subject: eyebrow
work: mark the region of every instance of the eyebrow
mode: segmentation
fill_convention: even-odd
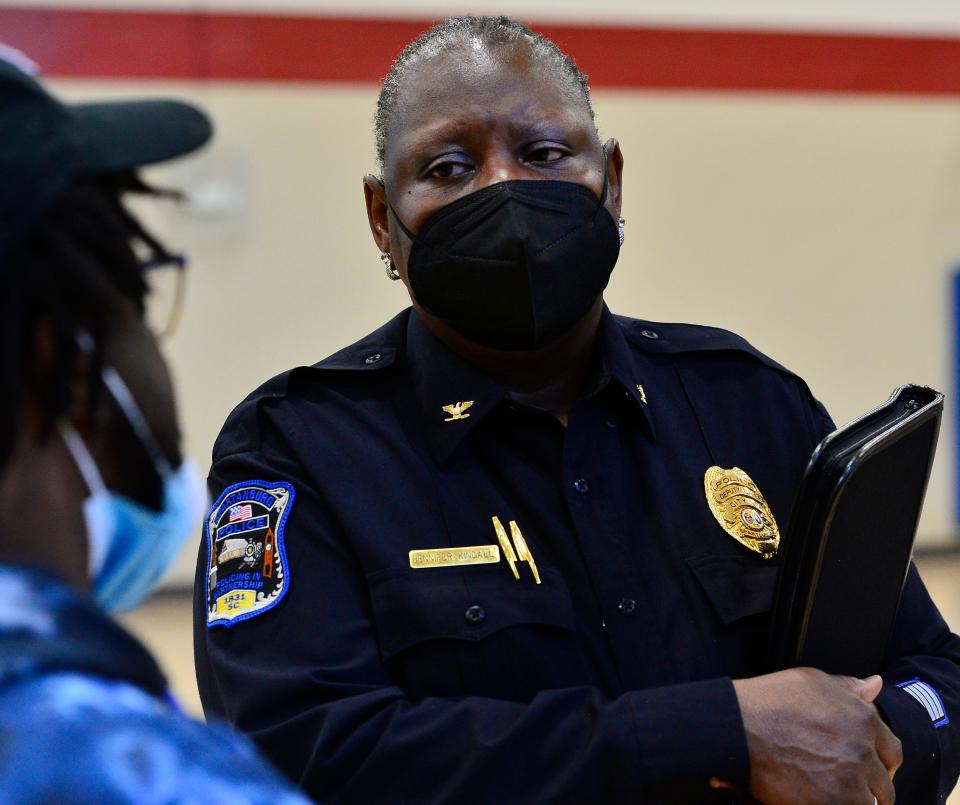
[[[562,131],[567,131],[574,127],[568,115],[555,116],[530,116],[517,121],[510,119],[507,124],[511,133],[521,133],[527,135],[555,136]]]
[[[562,131],[569,130],[573,122],[569,114],[543,114],[531,113],[531,107],[524,107],[510,114],[505,122],[508,131],[512,136],[527,135],[555,136]],[[407,136],[408,150],[415,150],[440,142],[450,143],[475,136],[478,128],[477,120],[444,120],[434,124],[410,131]],[[488,123],[486,128],[492,128]]]

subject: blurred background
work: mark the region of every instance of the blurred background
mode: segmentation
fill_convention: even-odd
[[[142,212],[170,245],[190,255],[184,320],[166,346],[178,389],[187,450],[206,472],[212,443],[231,408],[262,381],[292,366],[312,363],[374,329],[408,303],[402,285],[387,281],[366,224],[360,178],[376,170],[371,130],[378,85],[399,49],[433,21],[458,13],[503,13],[521,19],[559,42],[591,77],[601,135],[618,137],[624,151],[626,242],[606,299],[615,311],[654,320],[704,323],[734,330],[805,378],[839,424],[884,401],[895,386],[914,381],[946,392],[948,408],[918,541],[921,567],[953,629],[960,628],[956,403],[960,250],[960,5],[954,0],[596,0],[438,2],[403,0],[71,0],[7,3],[0,0],[0,40],[29,53],[60,93],[72,98],[174,94],[208,109],[218,127],[214,145],[200,155],[151,174],[153,181],[185,190],[191,199],[182,207],[148,207]],[[189,710],[199,710],[192,668],[189,595],[197,543],[189,546],[162,591],[127,620],[156,651]]]

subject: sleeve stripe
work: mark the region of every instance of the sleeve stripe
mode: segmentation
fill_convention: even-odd
[[[935,700],[931,697],[929,693],[918,684],[915,684],[905,689],[905,690],[924,705],[932,719],[936,720],[943,715],[942,711],[938,706]]]
[[[904,688],[904,691],[908,693],[923,705],[930,713],[933,718],[937,715],[935,702],[933,701],[928,692],[924,690],[920,683],[914,683]]]
[[[945,715],[942,704],[938,696],[928,686],[924,685],[922,691],[926,698],[929,700],[934,712],[934,718],[937,720]]]
[[[946,716],[942,700],[935,690],[928,684],[918,679],[914,679],[896,685],[912,697],[925,708],[932,721],[939,727],[949,722]]]

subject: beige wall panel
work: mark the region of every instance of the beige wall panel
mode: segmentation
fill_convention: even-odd
[[[656,320],[708,323],[734,330],[806,378],[839,423],[882,401],[896,384],[918,381],[951,392],[948,267],[960,258],[960,105],[947,101],[796,96],[600,92],[595,98],[603,135],[619,137],[625,153],[627,241],[607,297],[615,310]],[[195,191],[204,202],[196,209],[148,211],[157,228],[192,255],[185,321],[168,348],[180,393],[187,449],[206,471],[212,442],[229,410],[261,381],[289,367],[313,362],[378,326],[406,304],[403,287],[386,279],[365,222],[360,178],[373,168],[371,125],[375,88],[250,84],[143,84],[59,81],[58,88],[74,96],[170,92],[191,97],[211,111],[218,124],[217,142],[204,155],[154,173],[154,177]],[[921,532],[929,543],[952,537],[953,430],[946,422]],[[188,580],[196,546],[191,546],[175,577]]]

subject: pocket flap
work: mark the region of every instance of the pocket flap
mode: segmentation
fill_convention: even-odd
[[[722,622],[726,625],[747,617],[768,612],[772,607],[777,575],[777,565],[757,557],[709,556],[688,559],[687,563],[712,604]]]
[[[569,593],[559,572],[551,568],[541,568],[542,585],[537,585],[528,579],[518,582],[501,566],[491,573],[489,568],[477,568],[470,571],[443,569],[396,569],[380,571],[367,577],[382,656],[384,660],[418,643],[439,639],[478,641],[508,627],[524,624],[538,624],[571,630],[575,628],[573,608]]]

